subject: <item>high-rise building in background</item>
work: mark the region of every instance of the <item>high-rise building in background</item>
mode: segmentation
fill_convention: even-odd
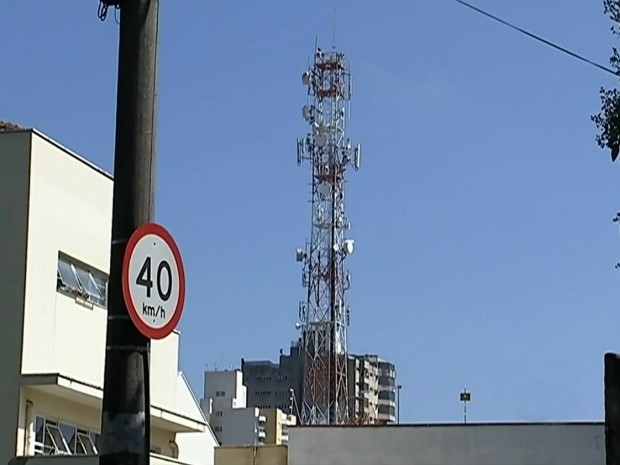
[[[378,387],[379,385],[378,401],[379,405],[378,410],[378,422],[384,424],[390,424],[397,421],[396,413],[397,407],[397,395],[396,370],[394,364],[378,357],[374,356],[378,369]]]
[[[247,389],[243,382],[243,373],[239,370],[229,370],[219,371],[206,371],[204,377],[204,397],[201,401],[201,406],[207,417],[220,444],[226,446],[279,445],[288,443],[288,427],[297,424],[297,418],[286,410],[265,405],[260,406],[247,403]]]
[[[366,354],[362,355],[349,355],[349,389],[350,399],[349,403],[350,415],[354,422],[360,424],[390,424],[396,422],[396,372],[394,364],[382,359],[377,355]]]
[[[347,381],[348,415],[350,423],[365,424],[388,424],[396,422],[396,373],[394,365],[376,355],[348,355]],[[249,361],[242,359],[243,382],[247,387],[248,405],[263,409],[278,408],[285,412],[299,416],[302,403],[303,360],[298,343],[293,343],[288,355],[281,353],[279,363],[265,360],[259,361]]]
[[[221,445],[255,445],[264,444],[266,433],[264,429],[265,417],[260,414],[260,409],[254,406],[247,408],[247,391],[242,381],[242,372],[238,370],[226,370],[222,371],[206,371],[204,377],[204,396],[200,403],[202,408],[210,423],[216,437]]]
[[[288,354],[280,351],[279,364],[267,360],[253,361],[241,360],[241,369],[243,373],[243,382],[247,389],[247,397],[248,405],[265,409],[278,408],[284,412],[300,416],[303,373],[303,360],[299,342],[292,342]]]

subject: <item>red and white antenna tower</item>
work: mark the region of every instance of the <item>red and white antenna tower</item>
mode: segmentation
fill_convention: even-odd
[[[310,130],[305,138],[297,140],[297,160],[300,165],[305,159],[311,164],[312,214],[311,238],[304,249],[297,249],[297,261],[304,263],[302,283],[307,289],[306,299],[300,302],[299,313],[301,327],[304,370],[301,417],[301,424],[341,424],[348,420],[347,362],[347,330],[350,312],[344,296],[350,285],[350,274],[345,265],[345,258],[353,252],[355,242],[346,235],[350,227],[345,210],[345,171],[350,166],[357,170],[360,164],[360,146],[353,147],[345,131],[351,93],[351,81],[350,66],[343,53],[335,50],[326,52],[317,47],[310,66],[302,75],[302,81],[308,90],[308,102],[302,109],[303,116],[310,126]]]

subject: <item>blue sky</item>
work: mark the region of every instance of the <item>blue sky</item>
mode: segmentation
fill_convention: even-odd
[[[601,419],[603,414],[602,360],[605,350],[620,350],[620,275],[613,267],[620,258],[620,236],[611,219],[620,207],[618,169],[594,143],[596,131],[588,116],[598,110],[598,87],[615,85],[614,77],[553,51],[446,0],[375,2],[356,0],[239,2],[162,0],[161,31],[157,219],[175,235],[184,257],[188,282],[186,309],[182,321],[181,366],[200,395],[204,367],[239,365],[239,359],[275,358],[296,336],[297,303],[303,296],[299,267],[293,253],[309,237],[309,170],[296,166],[295,141],[307,131],[300,110],[306,99],[300,78],[317,35],[322,45],[332,44],[333,7],[337,4],[337,43],[352,61],[354,91],[349,133],[363,148],[363,168],[349,177],[348,210],[357,250],[349,262],[352,273],[350,351],[378,353],[396,363],[401,384],[401,418],[405,422],[460,421],[463,413],[457,395],[465,384],[473,394],[468,416],[472,421]],[[0,18],[3,63],[0,74],[0,117],[38,128],[111,172],[113,166],[117,33],[113,17],[101,24],[96,17],[97,1],[60,0],[31,2],[5,1]],[[605,64],[614,41],[600,2],[540,1],[536,2],[477,0],[476,4]]]

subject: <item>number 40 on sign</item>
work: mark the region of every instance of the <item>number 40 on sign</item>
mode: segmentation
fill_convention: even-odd
[[[154,339],[164,338],[175,329],[180,319],[183,308],[185,295],[185,275],[179,250],[171,235],[161,225],[148,223],[139,227],[132,235],[126,247],[123,263],[122,278],[123,296],[131,319],[140,332],[147,337]]]

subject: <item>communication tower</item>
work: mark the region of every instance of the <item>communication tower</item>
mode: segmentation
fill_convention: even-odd
[[[350,313],[345,296],[351,282],[350,274],[345,265],[346,257],[353,253],[354,241],[346,236],[350,226],[345,209],[345,172],[348,167],[360,168],[360,145],[353,146],[345,131],[351,93],[351,81],[350,66],[343,53],[335,50],[327,52],[317,47],[309,67],[302,75],[303,85],[307,87],[308,103],[302,107],[302,115],[311,128],[305,138],[297,140],[297,162],[308,161],[311,167],[312,222],[310,239],[305,249],[297,249],[296,260],[303,263],[302,283],[307,290],[306,298],[299,304],[299,313],[304,365],[301,424],[342,424],[348,421],[347,357],[347,330]]]

